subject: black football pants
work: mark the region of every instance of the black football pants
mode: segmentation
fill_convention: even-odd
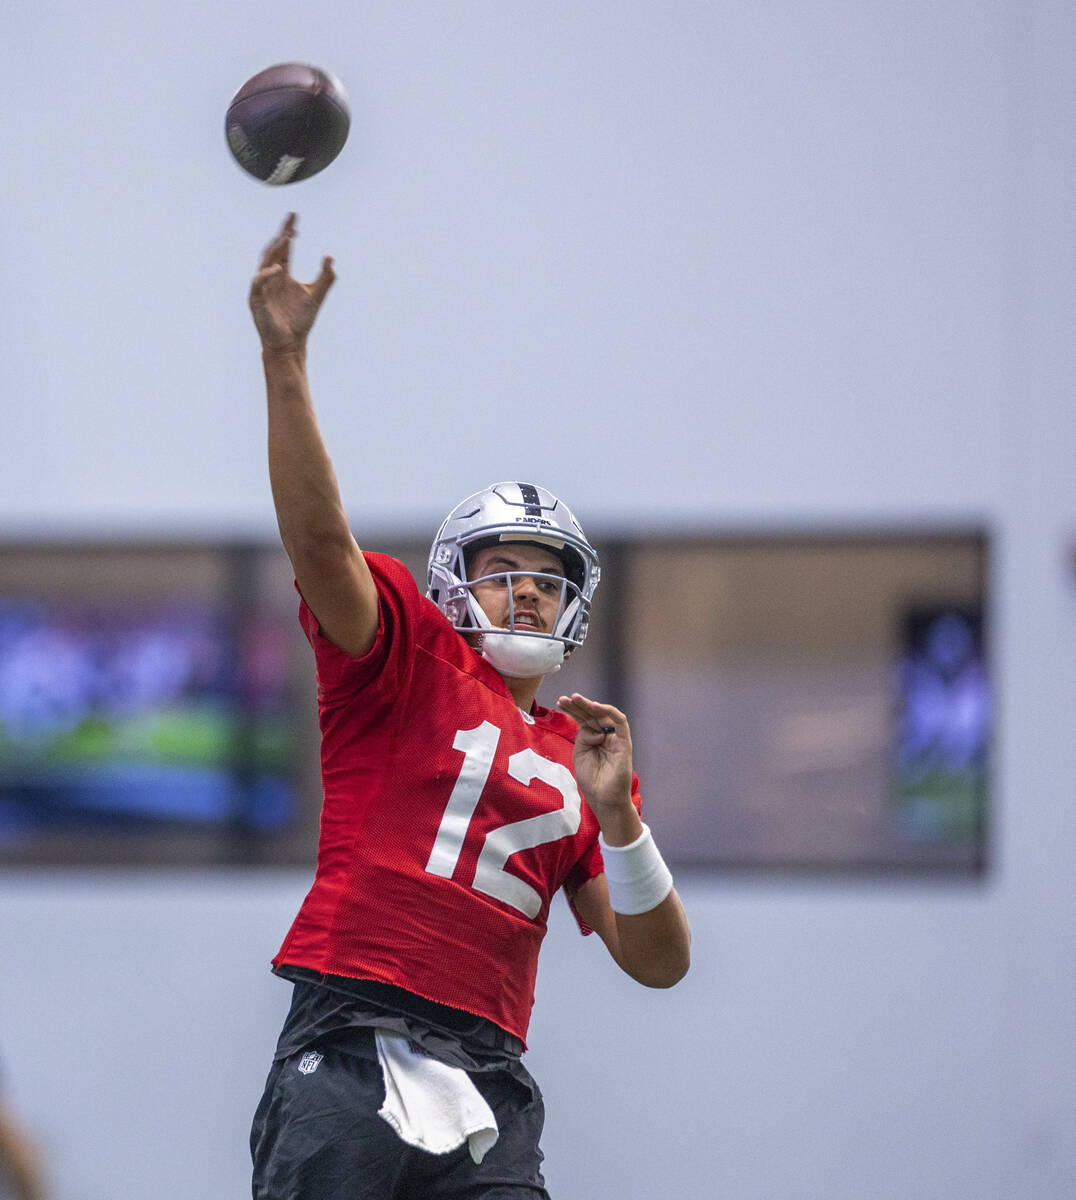
[[[372,1029],[368,1038],[346,1052],[327,1046],[317,1047],[323,1057],[313,1072],[300,1072],[303,1051],[273,1064],[251,1131],[254,1200],[549,1200],[540,1169],[542,1154],[538,1145],[544,1120],[544,1108],[537,1087],[531,1096],[521,1083],[502,1071],[474,1073],[470,1076],[497,1118],[499,1138],[480,1165],[473,1162],[467,1144],[447,1154],[435,1155],[407,1145],[377,1113],[386,1096]]]

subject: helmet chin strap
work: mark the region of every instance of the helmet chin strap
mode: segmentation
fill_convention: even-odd
[[[514,678],[532,678],[552,673],[560,669],[564,659],[564,644],[559,640],[542,635],[495,629],[488,617],[474,598],[469,596],[469,609],[482,630],[481,655],[503,676]]]

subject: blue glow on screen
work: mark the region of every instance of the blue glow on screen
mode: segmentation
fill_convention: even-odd
[[[898,671],[899,688],[897,816],[901,833],[907,840],[971,841],[981,836],[985,815],[991,720],[991,695],[984,653],[982,615],[978,609],[956,608],[919,609],[905,616],[902,650]]]
[[[287,639],[280,623],[255,617],[233,629],[222,610],[190,604],[129,607],[0,600],[0,840],[11,843],[46,829],[148,829],[169,823],[202,828],[238,822],[259,832],[281,829],[292,819],[296,798],[288,774],[293,749],[287,689]]]

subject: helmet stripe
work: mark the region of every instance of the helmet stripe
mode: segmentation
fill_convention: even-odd
[[[527,516],[532,517],[541,517],[543,512],[537,488],[531,484],[518,483]]]

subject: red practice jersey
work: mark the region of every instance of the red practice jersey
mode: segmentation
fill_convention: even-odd
[[[538,961],[552,895],[563,885],[568,895],[603,870],[596,819],[580,795],[571,770],[576,724],[564,714],[540,707],[524,716],[498,672],[469,646],[432,602],[420,595],[407,568],[387,555],[366,554],[381,599],[377,641],[365,656],[354,659],[326,639],[304,601],[299,615],[316,655],[324,795],[316,879],[274,963],[400,986],[420,996],[485,1017],[525,1041]],[[633,800],[639,805],[637,778],[633,777]]]

